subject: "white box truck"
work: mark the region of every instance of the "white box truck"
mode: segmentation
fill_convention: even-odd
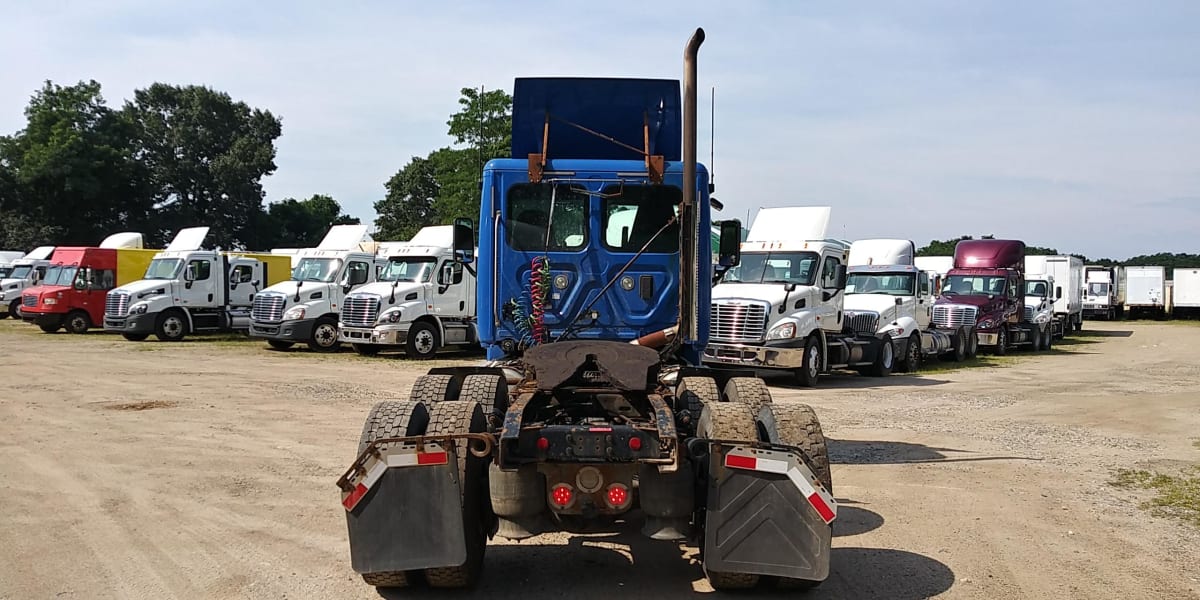
[[[1053,279],[1056,285],[1051,296],[1054,300],[1054,317],[1058,325],[1054,330],[1058,336],[1082,329],[1084,294],[1084,268],[1082,258],[1066,255],[1051,255],[1049,256],[1027,256],[1025,260],[1026,273],[1042,274]]]
[[[1195,316],[1200,310],[1200,268],[1177,268],[1173,269],[1173,287],[1172,316]]]
[[[1126,294],[1125,269],[1120,266],[1108,266],[1090,265],[1085,267],[1085,275],[1084,318],[1112,320],[1123,316]]]
[[[1131,266],[1126,268],[1126,314],[1131,317],[1150,315],[1154,317],[1165,317],[1166,286],[1166,269],[1161,266]]]

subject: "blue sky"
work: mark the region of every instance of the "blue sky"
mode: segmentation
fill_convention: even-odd
[[[1072,252],[1121,258],[1157,250],[1200,253],[1200,2],[791,2],[488,2],[196,2],[189,4],[136,0],[81,2],[15,0],[7,3],[0,24],[0,133],[23,127],[22,110],[42,81],[100,80],[112,106],[153,82],[208,85],[283,117],[276,172],[265,181],[268,201],[327,192],[354,215],[370,220],[386,180],[411,157],[448,144],[445,123],[463,86],[511,89],[513,77],[542,75],[680,77],[682,46],[693,28],[703,25],[708,35],[700,60],[701,88],[716,87],[716,184],[727,215],[745,219],[761,206],[833,205],[833,234],[848,239],[897,236],[918,241],[988,233]],[[709,156],[708,107],[702,108],[701,156]]]

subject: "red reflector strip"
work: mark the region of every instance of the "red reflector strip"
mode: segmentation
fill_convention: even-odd
[[[448,460],[448,454],[445,452],[434,452],[430,453],[417,453],[417,465],[438,465],[447,464]]]
[[[757,465],[757,458],[750,456],[732,454],[727,454],[725,458],[725,466],[729,468],[737,468],[742,469],[755,470]]]
[[[797,487],[806,498],[810,505],[816,510],[819,515],[827,524],[832,522],[836,517],[836,511],[830,501],[825,498],[823,494],[824,490],[819,490],[813,486],[799,469],[793,468],[787,472],[788,477]]]
[[[360,482],[354,490],[345,497],[342,502],[343,505],[347,511],[353,510],[353,509],[367,492],[368,488]]]
[[[831,523],[836,517],[836,515],[831,508],[818,494],[814,493],[807,498],[809,502],[827,524]]]

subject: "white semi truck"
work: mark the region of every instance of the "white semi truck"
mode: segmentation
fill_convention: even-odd
[[[940,278],[939,274],[923,271],[914,265],[915,245],[911,240],[889,239],[857,240],[851,244],[845,302],[845,321],[850,328],[861,334],[890,335],[897,356],[896,365],[898,371],[915,372],[924,358],[942,356],[959,360],[967,358],[970,349],[969,340],[974,335],[966,325],[963,331],[930,329],[934,291]]]
[[[476,276],[471,266],[461,261],[454,251],[454,226],[447,225],[422,228],[409,242],[380,244],[378,256],[388,258],[375,282],[361,287],[346,296],[341,309],[339,327],[341,341],[349,343],[360,355],[374,355],[386,349],[403,349],[409,358],[423,359],[432,357],[439,349],[452,345],[464,346],[478,343],[476,320]]]
[[[713,288],[709,342],[702,361],[718,367],[734,367],[791,372],[802,386],[815,386],[820,375],[835,369],[855,369],[878,377],[890,374],[897,356],[891,335],[871,332],[860,334],[846,327],[843,305],[847,280],[848,243],[826,237],[831,208],[823,207],[761,208],[741,249],[741,264],[725,273],[722,282]]]
[[[11,270],[0,282],[0,318],[20,318],[20,308],[21,300],[24,290],[39,284],[50,266],[50,258],[56,246],[42,246],[32,250],[21,258],[13,260],[11,264]]]
[[[1024,304],[1021,319],[1028,329],[1032,328],[1033,334],[1024,337],[1022,342],[1029,345],[1033,351],[1051,350],[1055,336],[1061,337],[1061,330],[1056,332],[1056,327],[1060,328],[1066,322],[1055,320],[1055,304],[1057,294],[1061,293],[1061,289],[1057,286],[1053,275],[1028,270],[1029,261],[1027,256],[1026,261],[1027,268],[1025,276]]]
[[[288,279],[290,257],[201,249],[209,227],[182,229],[167,247],[153,258],[142,279],[108,291],[105,304],[104,330],[122,334],[129,341],[143,341],[152,333],[161,341],[179,341],[190,333],[205,333],[247,330],[250,324],[250,311],[254,295],[263,288]]]
[[[1165,317],[1166,289],[1166,269],[1161,266],[1130,266],[1125,268],[1126,276],[1126,302],[1125,307],[1129,317],[1147,315],[1157,317]]]
[[[298,250],[293,254],[272,250],[272,254],[288,255],[292,266],[291,280],[267,288],[254,296],[249,336],[266,339],[270,346],[277,349],[288,349],[298,342],[315,351],[330,352],[339,348],[338,317],[346,294],[375,280],[375,255],[362,250],[363,242],[369,242],[366,225],[340,225],[332,227],[316,248]]]
[[[1083,316],[1088,319],[1101,318],[1108,320],[1114,320],[1123,316],[1126,297],[1126,275],[1124,267],[1118,266],[1106,266],[1090,265],[1085,267],[1085,290]]]
[[[26,253],[21,251],[0,251],[0,281],[8,277],[12,270],[14,261],[18,260],[25,257]]]
[[[1051,256],[1025,256],[1025,273],[1043,274],[1054,279],[1055,285],[1052,294],[1054,301],[1054,319],[1059,322],[1056,328],[1056,335],[1060,337],[1073,331],[1082,330],[1084,295],[1085,290],[1083,261],[1079,257],[1067,255],[1055,255]]]

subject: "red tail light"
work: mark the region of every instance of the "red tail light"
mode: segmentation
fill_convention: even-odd
[[[628,445],[631,451],[637,451],[641,449],[642,445],[642,440],[635,435],[629,439]]]
[[[545,451],[549,449],[550,444],[548,439],[544,437],[539,437],[536,443],[537,449],[540,451]]]
[[[574,498],[571,486],[564,484],[558,484],[552,488],[550,496],[554,505],[559,508],[564,508],[570,505]]]
[[[624,508],[631,502],[629,488],[622,484],[618,483],[614,483],[608,487],[605,498],[610,507],[615,508]]]

